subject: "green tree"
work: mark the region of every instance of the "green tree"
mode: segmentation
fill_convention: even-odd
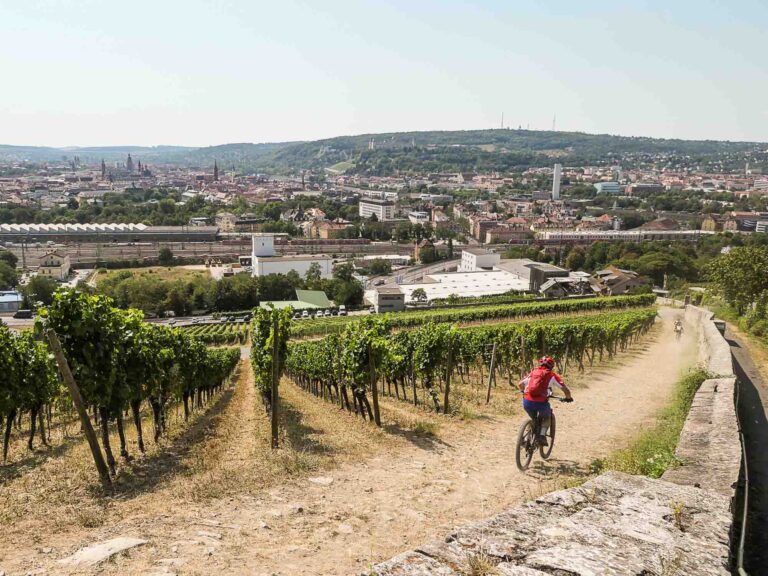
[[[8,263],[4,261],[0,261],[0,290],[8,290],[15,287],[18,283],[18,276],[14,268],[8,265]]]
[[[431,246],[427,246],[420,249],[419,252],[419,259],[422,264],[427,264],[435,262],[439,259],[439,255],[435,247]]]
[[[334,278],[345,281],[350,281],[353,279],[354,267],[350,262],[346,262],[337,265],[334,267],[333,274]]]
[[[584,266],[585,260],[585,253],[581,247],[576,247],[568,253],[565,262],[565,267],[571,270],[575,271],[580,269]]]
[[[723,296],[728,303],[735,307],[739,314],[744,314],[751,305],[758,304],[759,314],[764,315],[765,300],[768,295],[768,248],[762,247],[745,247],[735,248],[709,262],[705,268],[705,274],[712,284],[713,288]]]
[[[420,302],[426,302],[428,299],[426,292],[423,288],[417,288],[411,292],[411,299]]]
[[[305,275],[306,284],[309,289],[314,290],[318,289],[319,284],[322,276],[322,270],[320,266],[317,262],[313,262],[310,266]]]
[[[159,249],[158,255],[158,260],[161,265],[167,266],[173,264],[174,256],[172,250],[168,246],[164,246]]]
[[[337,280],[335,284],[335,290],[332,292],[334,301],[337,305],[356,306],[362,304],[364,292],[361,284],[355,280],[347,281],[339,281]]]
[[[391,262],[382,258],[374,258],[370,263],[368,267],[371,275],[385,275],[391,273],[392,269]]]
[[[51,278],[46,276],[36,275],[30,279],[27,285],[23,287],[23,294],[31,307],[36,307],[38,303],[42,303],[42,305],[47,306],[53,302],[53,296],[58,287],[58,283]]]
[[[17,264],[18,260],[17,256],[8,250],[0,250],[0,262],[4,262],[8,264],[11,268],[15,268]]]

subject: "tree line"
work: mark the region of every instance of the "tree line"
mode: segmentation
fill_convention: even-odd
[[[207,275],[196,276],[190,279],[165,280],[153,275],[138,275],[128,269],[114,273],[108,278],[98,283],[96,290],[100,293],[108,296],[121,308],[135,308],[151,315],[160,315],[167,311],[172,311],[177,315],[190,315],[194,312],[207,311],[220,312],[250,310],[265,301],[284,300],[295,300],[295,289],[321,290],[338,305],[355,306],[362,304],[363,287],[354,277],[352,264],[340,264],[335,267],[332,279],[321,278],[320,268],[315,264],[303,277],[294,271],[283,274],[273,274],[257,277],[242,273],[216,280]]]

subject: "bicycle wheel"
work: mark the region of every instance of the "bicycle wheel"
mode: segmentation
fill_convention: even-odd
[[[547,435],[548,442],[548,446],[539,446],[540,455],[542,459],[546,460],[550,457],[554,444],[555,440],[556,426],[556,421],[554,411],[551,414],[551,421],[549,429]]]
[[[521,426],[519,431],[516,450],[516,464],[520,471],[525,471],[528,467],[531,461],[535,448],[533,433],[533,429],[531,420],[526,420]]]

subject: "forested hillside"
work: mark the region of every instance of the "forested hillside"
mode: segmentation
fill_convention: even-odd
[[[446,171],[509,171],[534,166],[548,166],[556,159],[569,164],[641,163],[662,157],[672,165],[681,162],[727,168],[740,166],[747,156],[759,164],[765,161],[765,145],[747,142],[697,141],[602,135],[568,132],[497,129],[491,130],[407,132],[342,136],[318,141],[258,144],[243,143],[197,148],[170,146],[149,147],[57,148],[0,146],[0,160],[42,162],[77,157],[85,164],[124,159],[129,152],[136,158],[151,162],[208,167],[215,159],[226,169],[282,174],[294,173],[299,170],[325,170],[376,175]]]

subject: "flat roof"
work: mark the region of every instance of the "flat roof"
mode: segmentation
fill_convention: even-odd
[[[551,264],[545,263],[536,262],[527,266],[530,268],[535,268],[544,271],[550,271],[550,272],[554,271],[567,272],[567,270]]]
[[[466,248],[462,248],[462,252],[466,252],[475,255],[483,255],[494,254],[488,250],[483,248],[467,247]]]
[[[399,286],[381,286],[375,288],[375,291],[381,294],[403,294],[403,292]]]
[[[288,261],[296,261],[319,260],[332,260],[331,256],[321,255],[305,254],[307,255],[297,255],[275,256],[253,256],[254,260],[266,262],[269,261],[273,262]]]
[[[431,274],[423,282],[416,284],[402,284],[398,286],[406,294],[406,301],[412,301],[411,293],[421,287],[426,293],[428,299],[445,298],[453,294],[460,296],[485,296],[505,293],[511,291],[528,291],[530,286],[529,281],[503,270]]]

